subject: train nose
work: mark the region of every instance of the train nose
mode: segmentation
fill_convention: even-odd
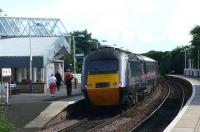
[[[119,100],[119,88],[121,84],[119,81],[119,77],[118,73],[112,73],[108,74],[104,74],[90,75],[88,77],[88,84],[92,84],[92,87],[87,87],[88,96],[90,101],[93,105],[102,106],[114,105],[118,104]]]

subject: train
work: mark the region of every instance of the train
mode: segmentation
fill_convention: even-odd
[[[152,92],[157,84],[157,80],[159,76],[158,62],[148,57],[141,55],[135,54],[131,52],[122,50],[117,48],[109,47],[103,47],[105,48],[98,49],[90,53],[84,58],[82,72],[81,89],[86,100],[91,104],[95,106],[111,106],[120,105],[131,106],[135,104],[139,101],[143,99],[146,95]]]

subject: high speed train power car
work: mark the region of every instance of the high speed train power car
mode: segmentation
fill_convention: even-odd
[[[158,74],[158,63],[154,60],[147,57],[118,49],[111,47],[105,47],[107,48],[102,48],[92,52],[86,56],[83,63],[82,80],[81,88],[86,100],[92,104],[96,106],[110,106],[123,104],[132,105],[136,103],[141,99],[144,98],[144,95],[150,93],[156,85]]]

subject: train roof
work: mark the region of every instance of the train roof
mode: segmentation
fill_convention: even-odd
[[[156,61],[148,57],[142,55],[138,55],[140,60],[142,60],[150,62],[156,62]]]
[[[108,52],[117,51],[119,52],[117,53],[123,53],[127,54],[129,58],[137,59],[141,61],[156,62],[156,61],[150,58],[143,55],[136,54],[129,51],[126,51],[118,48],[110,47],[103,47],[101,48],[100,48],[92,52],[93,53],[98,52],[102,52],[103,49],[106,49],[110,51]],[[94,56],[92,54],[89,55]]]

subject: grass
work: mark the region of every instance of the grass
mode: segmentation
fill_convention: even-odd
[[[5,109],[3,105],[0,105],[0,132],[12,132],[13,131],[14,125],[9,121],[8,120],[5,115]]]

